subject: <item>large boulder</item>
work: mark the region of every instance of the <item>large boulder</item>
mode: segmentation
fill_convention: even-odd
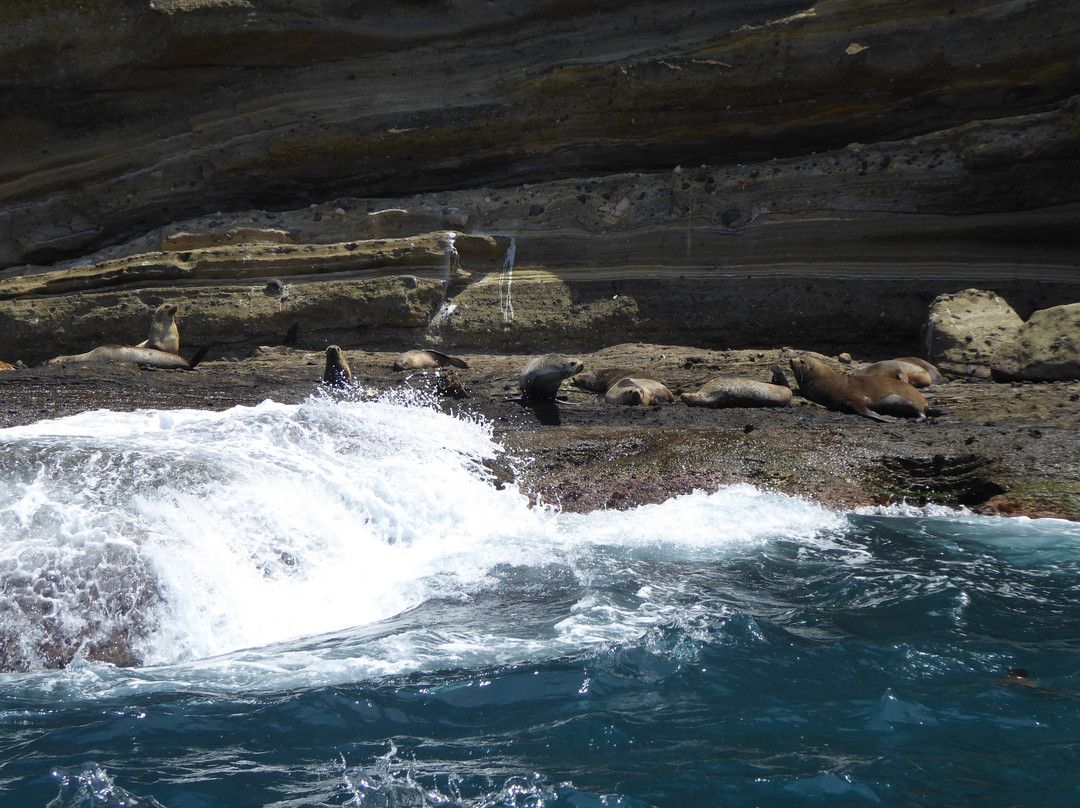
[[[1069,304],[1036,311],[1018,330],[1014,338],[991,364],[992,375],[997,381],[1022,380],[1043,381],[1080,379],[1080,304]]]
[[[989,373],[991,361],[1000,356],[1003,349],[1012,344],[1023,322],[1021,318],[1008,303],[994,292],[975,289],[967,289],[957,293],[940,295],[931,303],[926,328],[926,344],[930,359],[941,368],[954,372],[984,375]]]

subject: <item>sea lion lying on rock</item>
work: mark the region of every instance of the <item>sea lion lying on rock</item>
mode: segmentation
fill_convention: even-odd
[[[607,388],[603,394],[597,397],[598,402],[613,404],[636,405],[651,406],[675,403],[676,399],[670,390],[661,382],[655,379],[632,376],[620,378]]]
[[[602,393],[606,392],[612,385],[621,379],[630,377],[656,381],[660,381],[657,377],[644,371],[628,367],[617,366],[604,368],[594,371],[585,371],[574,376],[570,381],[573,386],[584,390]]]
[[[927,418],[928,406],[926,400],[921,393],[909,384],[898,379],[850,375],[835,371],[819,360],[806,356],[790,359],[790,365],[802,395],[809,400],[835,410],[851,412],[876,420],[885,421],[884,415],[913,418],[921,422]]]
[[[325,353],[324,371],[322,380],[324,384],[336,387],[348,386],[352,381],[351,369],[340,347],[336,345],[327,346]]]
[[[790,403],[793,395],[790,386],[764,382],[743,378],[720,378],[710,380],[695,393],[683,393],[681,399],[686,405],[716,408],[751,407],[782,407]]]
[[[62,356],[49,360],[48,364],[59,364],[101,362],[130,362],[141,366],[167,369],[175,369],[192,370],[205,353],[205,349],[189,362],[178,354],[145,347],[118,345],[104,345],[82,354]]]
[[[9,364],[10,363],[0,361],[0,371],[4,371],[13,370],[17,369],[15,365]]]
[[[519,376],[519,383],[523,401],[554,401],[563,380],[583,371],[584,365],[580,359],[558,354],[545,354],[529,361],[522,370]]]
[[[397,371],[438,368],[449,366],[465,369],[469,367],[465,361],[431,349],[415,349],[403,353],[395,359],[391,369]]]
[[[928,362],[911,357],[881,361],[860,368],[855,371],[854,375],[875,378],[892,378],[906,382],[916,388],[928,387],[932,384],[946,381],[933,365]]]
[[[175,316],[178,310],[176,305],[170,304],[163,304],[157,307],[153,316],[148,339],[134,347],[149,348],[172,353],[179,353],[179,338],[178,329],[175,322]]]

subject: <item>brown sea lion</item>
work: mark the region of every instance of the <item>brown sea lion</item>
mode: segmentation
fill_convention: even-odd
[[[597,401],[612,404],[636,405],[651,406],[675,403],[676,399],[670,390],[662,383],[654,379],[631,376],[620,378],[608,387],[602,395],[597,397]]]
[[[630,377],[655,381],[660,381],[657,377],[644,371],[628,367],[617,366],[604,368],[594,371],[585,371],[574,376],[570,381],[572,385],[580,389],[602,393],[608,390],[613,384],[621,379]]]
[[[82,354],[62,356],[49,360],[48,364],[59,364],[101,362],[127,362],[147,367],[191,370],[198,361],[190,362],[177,354],[147,347],[116,345],[104,345]]]
[[[884,415],[913,418],[920,422],[926,419],[928,406],[926,400],[919,391],[910,385],[897,379],[848,375],[835,371],[819,360],[806,356],[791,359],[790,364],[801,393],[805,398],[832,409],[856,413],[880,421],[885,421]]]
[[[13,370],[17,369],[15,365],[9,364],[10,363],[0,361],[0,371],[4,371]]]
[[[153,316],[148,339],[134,347],[155,349],[171,353],[179,353],[179,340],[178,329],[175,322],[175,316],[178,310],[176,305],[170,304],[163,304],[157,307]]]
[[[681,395],[681,400],[688,405],[715,408],[751,407],[782,407],[790,403],[793,394],[789,386],[763,382],[742,378],[720,378],[710,380],[695,393],[685,393]]]
[[[583,362],[576,358],[558,354],[546,354],[534,358],[527,363],[519,375],[519,386],[522,392],[522,398],[526,401],[553,401],[563,380],[581,372],[584,368]]]
[[[415,349],[403,353],[395,359],[391,369],[396,371],[437,368],[449,366],[465,369],[469,367],[465,361],[431,349]]]
[[[891,378],[903,381],[917,388],[927,387],[931,385],[932,378],[929,372],[919,365],[901,360],[885,360],[861,367],[854,371],[854,375],[871,378]]]
[[[916,365],[927,371],[930,375],[932,384],[947,383],[948,380],[933,364],[926,360],[918,357],[905,356],[897,358],[898,361]]]
[[[325,352],[325,359],[324,372],[322,380],[324,384],[336,387],[343,387],[352,383],[352,374],[348,363],[340,347],[336,345],[330,345]]]

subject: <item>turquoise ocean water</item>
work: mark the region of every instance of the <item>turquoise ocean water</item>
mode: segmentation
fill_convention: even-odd
[[[842,512],[745,486],[701,492],[633,510],[565,514],[493,485],[482,462],[500,451],[487,425],[396,401],[344,401],[316,396],[298,406],[271,403],[225,411],[94,412],[0,431],[0,658],[11,672],[0,674],[0,805],[20,808],[318,806],[1070,806],[1080,804],[1080,525],[1064,521],[988,518],[935,508]],[[44,669],[42,658],[71,658],[63,669]],[[91,661],[103,652],[131,667]]]

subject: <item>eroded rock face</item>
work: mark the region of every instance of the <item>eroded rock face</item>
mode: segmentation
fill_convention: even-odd
[[[586,348],[634,339],[725,347],[793,343],[828,351],[907,354],[916,349],[929,301],[974,285],[1003,295],[1023,317],[1038,308],[1078,301],[1080,80],[1074,66],[1080,7],[1048,0],[931,2],[753,0],[737,4],[625,2],[583,6],[539,0],[394,0],[378,4],[227,0],[59,0],[0,7],[0,65],[5,103],[0,121],[0,307],[0,358],[35,361],[119,338],[130,312],[166,298],[180,305],[188,336],[233,351],[272,341],[297,322],[306,344],[376,340],[506,349]],[[81,293],[103,309],[96,327],[76,325],[88,310]],[[288,298],[254,302],[274,282],[291,288]],[[241,314],[216,322],[216,309]]]
[[[992,361],[1001,357],[1003,351],[1010,350],[1023,321],[1005,300],[993,292],[975,289],[968,289],[958,293],[942,295],[932,302],[927,323],[927,345],[930,359],[944,369],[962,372],[977,372],[987,376]]]
[[[991,365],[993,377],[1000,380],[1026,380],[1039,381],[1080,379],[1080,304],[1070,304],[1037,311],[1017,330],[1012,341],[1002,349],[1001,353]]]

